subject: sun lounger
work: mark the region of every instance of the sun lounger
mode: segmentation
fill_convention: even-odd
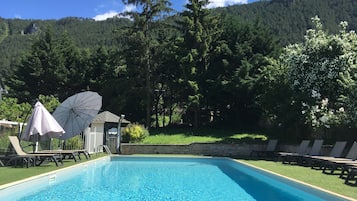
[[[1,151],[0,156],[0,167],[4,167],[6,163],[6,161],[10,160],[9,159],[9,158],[6,153],[6,151]]]
[[[308,147],[310,143],[310,140],[302,140],[298,148],[297,152],[278,152],[279,155],[282,156],[294,155],[299,154],[305,154]]]
[[[354,142],[350,149],[345,158],[338,158],[332,157],[328,158],[324,158],[322,165],[323,173],[335,174],[334,173],[334,171],[338,169],[340,169],[342,170],[345,165],[348,164],[352,164],[357,163],[355,160],[357,159],[357,142]],[[329,170],[330,170],[330,172],[326,172]]]
[[[64,157],[62,158],[66,158],[66,157],[74,159],[75,162],[77,162],[76,156],[79,160],[81,160],[81,156],[79,155],[83,154],[86,158],[86,159],[90,158],[90,154],[85,150],[41,150],[35,153],[37,153],[57,154],[60,154]]]
[[[274,156],[274,154],[275,154],[278,141],[279,140],[274,139],[270,139],[268,143],[265,150],[252,150],[250,154],[250,156],[260,156],[258,157],[265,156]]]
[[[310,143],[310,140],[302,140],[298,148],[297,152],[278,152],[278,154],[282,161],[282,163],[288,163],[290,164],[293,160],[295,156],[303,155],[307,153],[307,150]]]
[[[308,159],[312,156],[316,156],[321,155],[321,150],[324,140],[318,139],[316,140],[314,140],[314,142],[308,154],[302,154],[294,156],[293,157],[293,162],[295,162],[300,165],[304,165],[306,166],[308,162]]]
[[[307,164],[313,168],[318,167],[320,170],[322,167],[322,165],[325,160],[332,159],[340,157],[342,157],[342,155],[347,143],[346,141],[336,141],[329,155],[327,156],[306,156]]]
[[[345,184],[351,185],[355,185],[356,187],[357,183],[357,164],[349,164],[351,165],[346,165],[341,173],[340,177],[342,178],[345,172],[347,172],[347,175],[345,179]],[[356,182],[353,184],[349,181],[353,180]]]
[[[9,136],[10,142],[15,151],[16,154],[13,159],[14,160],[20,159],[24,159],[28,161],[27,164],[28,167],[31,161],[33,161],[33,165],[40,165],[47,159],[49,159],[55,162],[56,166],[59,166],[59,161],[62,165],[63,164],[62,160],[62,156],[59,154],[55,154],[35,153],[28,153],[24,152],[17,137],[18,136]]]

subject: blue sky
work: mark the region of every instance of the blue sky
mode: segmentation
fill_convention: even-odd
[[[135,6],[125,6],[122,2],[122,0],[2,0],[0,4],[0,17],[3,18],[34,19],[58,19],[66,17],[77,17],[92,18],[98,20],[102,20],[128,10],[135,10]],[[211,0],[210,8],[219,7],[236,4],[243,4],[257,1],[259,0]],[[186,4],[187,0],[171,0],[173,8],[179,11],[183,9],[184,4]]]

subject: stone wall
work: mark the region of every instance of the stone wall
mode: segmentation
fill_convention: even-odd
[[[148,145],[134,144],[130,144],[122,143],[121,146],[121,153],[125,155],[138,154],[185,154],[196,155],[219,156],[249,156],[252,150],[264,150],[266,146],[265,144],[234,144],[200,143],[195,143],[187,145]],[[278,145],[277,150],[281,151],[294,152],[298,149],[298,145]],[[324,146],[321,154],[327,154],[331,148],[331,146]]]
[[[198,155],[221,156],[248,156],[252,150],[263,150],[266,145],[236,144],[227,144],[205,143],[195,143],[187,145],[149,145],[127,144],[121,144],[121,153],[130,155],[131,154],[185,154]]]

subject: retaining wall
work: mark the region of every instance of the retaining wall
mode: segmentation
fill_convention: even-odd
[[[121,144],[121,153],[125,155],[138,154],[187,154],[196,155],[219,156],[249,156],[252,150],[264,150],[266,146],[265,144],[228,144],[206,143],[195,143],[187,145],[151,145],[131,144]],[[294,152],[298,149],[298,145],[278,145],[277,150],[281,151]],[[329,153],[329,150],[332,148],[329,146],[324,146],[321,154]]]

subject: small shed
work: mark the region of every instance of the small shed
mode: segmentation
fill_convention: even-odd
[[[95,117],[91,123],[90,128],[86,133],[86,138],[85,143],[86,149],[91,153],[102,151],[101,145],[107,145],[112,153],[116,153],[117,139],[119,124],[120,117],[108,111],[103,111],[105,112],[100,113]],[[130,122],[129,120],[123,119],[120,127],[126,127]]]

